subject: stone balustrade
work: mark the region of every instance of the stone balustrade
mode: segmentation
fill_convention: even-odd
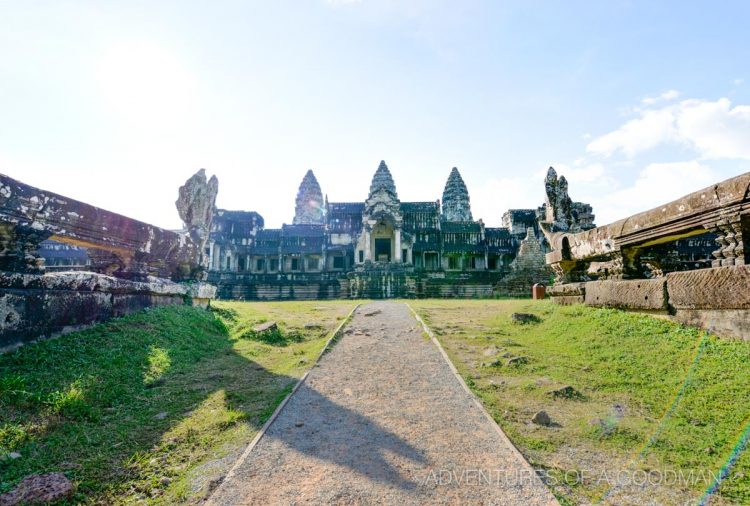
[[[0,352],[12,349],[34,339],[60,334],[111,318],[154,306],[188,303],[207,307],[217,288],[199,281],[205,277],[203,250],[212,219],[218,185],[214,177],[208,182],[202,169],[180,188],[177,209],[186,225],[186,232],[170,231],[29,185],[0,174]],[[91,272],[65,272],[45,273],[44,261],[36,250],[45,238],[86,248],[91,262]]]
[[[189,235],[167,230],[72,199],[28,185],[4,175],[0,175],[0,270],[15,272],[44,272],[43,260],[34,253],[41,241],[50,238],[60,242],[88,248],[93,271],[125,278],[137,279],[149,276],[177,279],[189,279],[199,274],[202,246]]]
[[[579,303],[595,306],[662,312],[683,323],[699,326],[724,335],[750,339],[750,253],[744,243],[750,235],[750,173],[745,173],[690,194],[666,204],[607,225],[576,233],[555,230],[553,222],[540,222],[552,250],[546,256],[546,261],[555,273],[556,283],[548,292],[555,302],[564,304]],[[647,254],[648,248],[712,232],[717,243],[711,268],[679,272],[664,272],[658,267],[659,259]]]
[[[713,267],[750,264],[750,251],[745,249],[744,240],[750,233],[750,173],[746,173],[690,194],[667,204],[591,230],[575,233],[554,230],[550,223],[540,223],[552,249],[546,256],[546,261],[556,273],[558,283],[580,281],[592,279],[631,279],[651,277],[651,271],[656,270],[641,258],[645,248],[711,232],[716,235],[717,248],[714,252]]]

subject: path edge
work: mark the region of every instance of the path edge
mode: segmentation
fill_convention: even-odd
[[[408,302],[404,302],[425,333],[429,336],[432,343],[436,347],[454,375],[462,387],[469,395],[474,403],[491,423],[496,432],[512,451],[520,460],[523,466],[535,476],[550,496],[550,500],[549,504],[560,506],[559,502],[552,492],[549,487],[538,475],[536,471],[533,467],[508,437],[492,416],[490,414],[474,392],[468,386],[447,354],[445,350],[430,328]]]
[[[309,369],[302,375],[293,388],[276,408],[272,414],[258,432],[224,477],[221,483],[207,498],[203,503],[209,505],[216,505],[214,498],[223,487],[228,482],[233,478],[239,468],[247,459],[273,423],[278,417],[283,409],[299,389],[305,382],[309,374],[319,363],[322,358],[329,350],[342,334],[344,328],[351,320],[354,314],[362,304],[361,302],[355,305],[334,331],[324,345],[316,359]]]

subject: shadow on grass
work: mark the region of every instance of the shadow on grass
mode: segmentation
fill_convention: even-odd
[[[157,499],[171,479],[184,476],[184,470],[210,457],[226,440],[223,432],[245,423],[252,432],[260,428],[298,379],[274,373],[236,352],[224,322],[211,312],[185,307],[170,307],[147,311],[48,341],[28,345],[12,353],[0,356],[0,456],[16,451],[22,457],[0,459],[0,494],[8,491],[27,475],[61,471],[77,484],[77,491],[70,504]],[[376,454],[371,463],[353,461],[344,451],[326,458],[404,487],[398,473]],[[367,420],[320,396],[315,402],[322,416],[365,424]],[[376,441],[409,457],[418,458],[408,444],[370,423]],[[221,315],[228,319],[237,315]]]

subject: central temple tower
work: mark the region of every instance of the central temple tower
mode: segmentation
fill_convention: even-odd
[[[402,238],[403,218],[401,206],[393,179],[385,162],[381,161],[373,177],[368,198],[365,202],[362,217],[362,231],[358,243],[358,249],[360,253],[358,260],[360,264],[366,261],[389,263],[402,263]]]

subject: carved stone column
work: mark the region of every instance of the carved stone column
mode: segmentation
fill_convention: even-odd
[[[601,279],[615,279],[619,280],[628,279],[637,279],[646,278],[649,271],[648,267],[641,260],[641,250],[637,248],[629,248],[613,253],[608,272]]]
[[[0,223],[0,270],[15,272],[40,273],[44,271],[44,259],[36,253],[40,243],[51,236],[49,232],[28,227],[22,227],[9,223]]]
[[[728,217],[724,217],[714,222],[710,223],[704,224],[705,228],[716,235],[716,241],[718,245],[718,249],[711,253],[714,257],[712,263],[712,267],[728,266],[735,265],[744,265],[748,263],[747,254],[745,247],[745,238],[750,233],[748,224],[750,217],[738,215]]]
[[[363,231],[365,235],[365,261],[373,261],[373,255],[371,247],[371,227],[366,226]]]
[[[394,259],[395,263],[402,263],[401,236],[401,229],[397,228],[394,233],[394,240],[395,244],[394,251]]]

